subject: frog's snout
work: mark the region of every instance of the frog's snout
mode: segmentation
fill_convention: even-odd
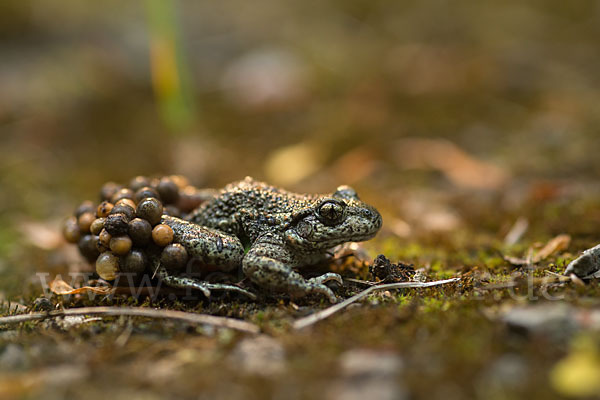
[[[365,208],[362,212],[364,218],[372,222],[373,225],[376,230],[380,229],[382,225],[382,218],[378,211],[374,209]]]
[[[362,225],[366,232],[372,235],[376,234],[382,226],[382,218],[378,211],[372,207],[367,206],[360,209],[357,215],[361,221],[359,224]]]

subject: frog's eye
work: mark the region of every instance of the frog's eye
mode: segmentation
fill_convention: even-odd
[[[317,211],[317,215],[322,222],[328,224],[336,223],[340,221],[343,217],[344,213],[344,203],[334,200],[326,200],[318,207]]]

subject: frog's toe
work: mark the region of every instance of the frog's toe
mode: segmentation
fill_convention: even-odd
[[[256,295],[253,293],[234,285],[215,283],[205,283],[206,287],[211,290],[216,290],[233,291],[244,295],[252,300],[256,300]]]
[[[207,283],[188,278],[183,277],[169,276],[162,276],[162,280],[166,285],[174,288],[185,289],[190,289],[199,290],[206,298],[210,298],[211,294],[211,291]]]
[[[339,274],[333,273],[326,273],[322,275],[308,280],[310,283],[321,284],[322,284],[326,282],[333,281],[337,282],[341,285],[343,285],[343,280]]]
[[[327,297],[331,303],[336,303],[339,301],[334,293],[330,288],[323,284],[317,283],[310,283],[309,289],[308,292],[311,293],[318,293],[323,295]]]

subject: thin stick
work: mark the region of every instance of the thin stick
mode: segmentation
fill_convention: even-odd
[[[375,282],[366,281],[357,279],[349,278],[344,278],[344,281],[360,284],[368,286],[374,286],[378,284]]]
[[[177,320],[194,324],[205,324],[220,327],[228,328],[244,332],[253,333],[257,333],[260,331],[259,327],[251,323],[231,318],[222,317],[171,310],[160,310],[148,308],[134,307],[85,307],[81,308],[76,308],[52,311],[45,313],[34,313],[0,317],[0,325],[14,324],[29,321],[68,316],[86,315],[143,317],[161,319]]]
[[[384,290],[407,288],[420,288],[436,286],[459,281],[461,278],[453,278],[449,279],[430,282],[411,282],[395,283],[372,286],[342,302],[303,318],[296,320],[293,324],[293,328],[297,330],[302,329],[314,324],[319,321],[325,319],[355,302],[365,297],[369,294],[373,292]]]

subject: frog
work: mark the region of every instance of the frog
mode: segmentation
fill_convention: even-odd
[[[247,177],[240,181],[229,184],[204,203],[183,218],[163,215],[161,222],[172,227],[174,234],[174,241],[183,245],[191,258],[217,267],[220,271],[231,272],[240,267],[247,278],[258,287],[270,293],[285,293],[294,298],[301,298],[310,294],[325,296],[332,304],[338,301],[336,295],[326,283],[332,281],[344,285],[340,274],[330,272],[311,278],[304,278],[298,271],[305,267],[322,262],[331,256],[333,248],[344,243],[365,241],[374,237],[382,226],[382,217],[374,207],[360,200],[355,190],[347,185],[339,186],[332,194],[304,194],[294,193],[269,184]],[[238,286],[207,282],[173,273],[156,259],[154,267],[161,280],[169,287],[201,290],[207,298],[212,290],[230,290],[240,292],[250,297],[256,296]]]

